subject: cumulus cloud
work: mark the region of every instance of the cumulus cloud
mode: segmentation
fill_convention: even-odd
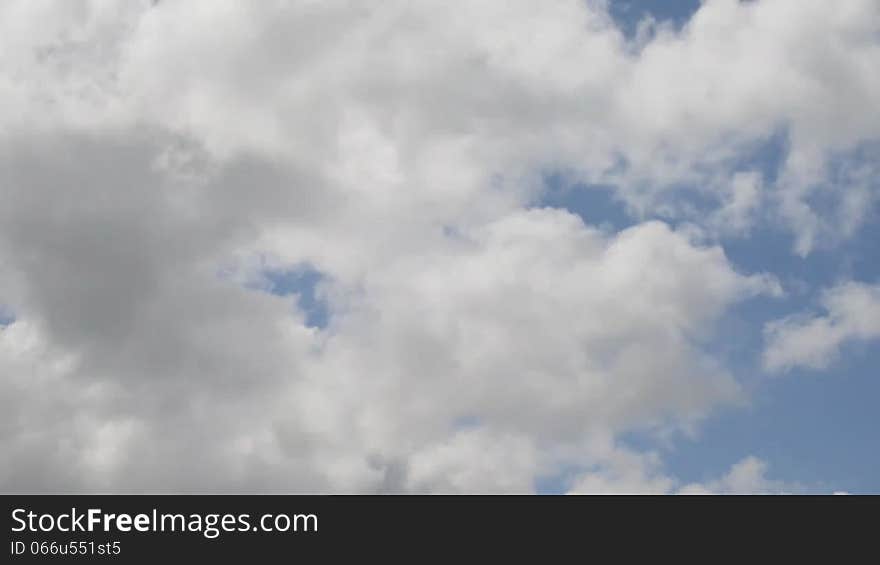
[[[768,323],[765,330],[766,347],[764,353],[764,366],[771,371],[782,371],[796,367],[803,367],[811,369],[822,369],[828,367],[836,358],[842,345],[850,341],[866,341],[880,339],[880,286],[853,282],[840,284],[825,291],[821,300],[825,315],[797,315]]]
[[[611,468],[621,489],[652,473],[654,464],[615,446],[619,435],[634,430],[690,431],[714,408],[743,400],[742,387],[707,347],[717,320],[736,302],[780,290],[770,275],[742,272],[731,264],[713,237],[746,234],[757,221],[781,222],[797,235],[797,252],[853,236],[878,192],[868,159],[880,127],[877,107],[880,9],[873,0],[854,0],[842,8],[815,0],[707,1],[680,32],[647,21],[636,39],[624,37],[601,2],[349,2],[73,2],[5,1],[0,11],[0,303],[15,315],[0,327],[0,384],[4,398],[2,490],[88,490],[527,491],[562,468]],[[567,211],[540,207],[545,171],[565,171],[573,181],[611,185],[639,223],[619,233],[601,232]],[[306,266],[320,273],[327,327],[311,327],[295,296],[273,296],[254,284],[267,270]],[[776,181],[765,180],[743,157],[782,129],[789,148]],[[826,195],[833,205],[815,206],[815,195]]]

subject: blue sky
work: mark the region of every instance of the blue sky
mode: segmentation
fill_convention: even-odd
[[[269,292],[281,296],[295,296],[299,310],[305,314],[305,322],[308,327],[319,328],[325,328],[329,320],[329,312],[326,301],[322,300],[318,289],[323,277],[320,272],[307,265],[303,265],[293,269],[275,270],[266,271],[264,275],[270,286]]]
[[[10,308],[0,303],[0,325],[8,325],[13,322],[15,318],[13,313]]]
[[[658,21],[672,22],[677,27],[681,27],[699,7],[699,0],[611,0],[609,10],[619,27],[628,37],[633,35],[639,22],[648,14]]]

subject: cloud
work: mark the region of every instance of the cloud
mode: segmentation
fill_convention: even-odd
[[[358,298],[336,322],[322,349],[322,357],[294,396],[322,405],[333,402],[333,391],[347,391],[343,412],[362,421],[359,428],[340,435],[375,451],[384,460],[424,460],[424,450],[449,457],[458,449],[470,452],[475,441],[485,439],[484,457],[493,452],[487,446],[502,441],[522,446],[525,471],[509,462],[492,479],[505,484],[505,473],[539,475],[547,463],[575,465],[603,455],[582,444],[629,430],[658,428],[689,429],[714,406],[741,401],[740,386],[699,344],[725,305],[774,288],[765,278],[739,276],[729,266],[719,248],[699,248],[661,223],[644,224],[608,238],[567,212],[547,209],[519,212],[445,242],[435,252],[403,257],[364,277],[357,290]],[[455,429],[458,421],[475,421],[476,429],[467,432]],[[481,481],[467,485],[461,477],[454,484],[465,490],[483,488]],[[333,443],[340,433],[322,432],[321,444]],[[463,454],[455,461],[476,465],[479,461]]]
[[[872,0],[853,0],[844,9],[822,2],[707,0],[680,33],[651,23],[632,41],[618,31],[602,2],[385,2],[371,6],[348,2],[79,2],[11,1],[0,7],[0,297],[16,318],[0,328],[0,386],[11,407],[1,418],[3,451],[10,454],[0,475],[2,490],[88,490],[523,491],[562,468],[613,468],[621,487],[651,470],[612,447],[627,430],[691,431],[714,408],[743,400],[742,387],[708,347],[716,322],[731,305],[756,295],[779,293],[772,275],[742,273],[730,263],[714,236],[746,235],[757,221],[781,222],[796,234],[800,253],[854,236],[877,192],[869,158],[880,129],[876,72],[880,10]],[[637,223],[621,233],[603,233],[564,210],[539,208],[547,170],[614,187]],[[268,271],[304,266],[320,276],[327,327],[310,327],[294,296],[278,297],[254,285]],[[743,156],[782,129],[789,146],[777,182],[763,178]],[[817,193],[835,205],[815,205]]]
[[[6,291],[21,316],[3,332],[14,353],[4,384],[21,409],[7,413],[5,451],[13,454],[5,488],[133,490],[482,490],[490,468],[497,488],[527,490],[532,479],[558,465],[577,465],[605,457],[587,444],[635,428],[689,429],[715,406],[740,400],[739,384],[702,348],[704,336],[729,304],[776,288],[766,277],[736,274],[719,247],[705,247],[659,222],[645,223],[611,236],[584,225],[578,217],[557,209],[518,210],[453,233],[439,228],[384,254],[384,262],[326,272],[331,320],[325,331],[309,328],[294,299],[273,296],[217,274],[222,259],[237,256],[263,240],[258,225],[329,213],[306,191],[278,200],[297,173],[253,159],[226,163],[197,183],[162,168],[163,137],[71,136],[10,143],[2,153],[5,203],[0,232],[10,276]],[[40,465],[65,459],[66,483],[49,472],[26,473],[27,467]],[[45,361],[65,358],[44,389]],[[245,179],[256,186],[238,202],[232,195]],[[18,335],[29,335],[34,347],[17,348]],[[54,158],[35,166],[47,149]],[[456,423],[473,420],[469,430]]]
[[[880,82],[872,71],[880,58],[880,8],[871,0],[854,0],[838,10],[819,0],[706,1],[680,32],[657,24],[637,42],[626,40],[600,2],[464,2],[451,9],[445,2],[386,2],[379,6],[359,6],[340,0],[244,6],[223,2],[128,3],[124,6],[82,1],[63,11],[43,2],[10,2],[4,9],[4,110],[0,118],[5,127],[106,129],[148,124],[190,136],[218,157],[243,152],[279,155],[306,171],[338,182],[358,206],[365,190],[371,194],[369,209],[390,198],[403,210],[398,194],[404,191],[415,206],[441,206],[446,213],[463,212],[492,177],[551,168],[569,169],[586,181],[611,183],[635,211],[648,217],[663,215],[699,220],[708,211],[691,209],[689,191],[696,191],[740,231],[750,223],[745,212],[759,202],[770,209],[764,220],[794,231],[798,254],[851,236],[864,220],[860,205],[875,201],[879,191],[863,148],[880,137],[880,113],[873,102],[880,94]],[[754,148],[782,131],[788,146],[773,182],[751,186],[743,181],[758,172],[748,159]],[[535,187],[522,187],[515,199],[529,198]],[[840,166],[854,172],[840,176]]]
[[[655,453],[640,453],[618,448],[603,463],[592,470],[577,477],[568,493],[589,495],[602,494],[667,494],[672,492],[676,481],[662,472],[662,466],[659,456]]]
[[[721,477],[703,484],[697,483],[686,485],[679,490],[679,494],[781,494],[791,490],[793,486],[767,478],[768,463],[753,456],[749,456],[733,465],[728,472]]]
[[[797,486],[767,478],[768,463],[754,456],[748,456],[733,465],[722,476],[704,483],[692,483],[681,486],[675,479],[664,474],[658,457],[655,453],[641,454],[621,450],[609,463],[593,472],[582,475],[577,480],[569,494],[643,494],[724,495],[780,494],[798,490]]]
[[[822,297],[822,305],[826,315],[798,315],[771,322],[765,327],[766,347],[764,353],[764,367],[770,371],[783,371],[797,367],[813,369],[823,369],[829,366],[837,356],[842,345],[849,341],[866,341],[880,338],[880,286],[847,281],[825,291]]]

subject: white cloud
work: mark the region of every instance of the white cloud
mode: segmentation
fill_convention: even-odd
[[[837,356],[842,345],[848,341],[880,339],[880,286],[853,282],[847,282],[826,290],[821,300],[826,315],[800,315],[786,318],[769,323],[765,329],[766,347],[764,353],[764,367],[770,371],[782,371],[799,366],[814,369],[825,369]]]
[[[671,493],[676,481],[662,472],[662,465],[658,455],[654,453],[638,453],[618,448],[605,461],[596,468],[577,477],[569,493],[590,495],[601,494],[664,494]]]
[[[451,457],[454,449],[468,450],[476,437],[455,432],[455,422],[474,419],[481,433],[520,445],[533,456],[520,458],[533,474],[549,459],[571,465],[605,456],[581,445],[588,438],[647,428],[688,429],[715,405],[740,401],[739,385],[699,347],[714,319],[733,301],[775,288],[761,277],[743,277],[733,272],[718,248],[699,248],[661,223],[644,224],[609,239],[566,212],[548,209],[517,213],[438,245],[436,251],[403,257],[360,279],[356,297],[333,327],[307,380],[293,394],[307,405],[344,401],[339,410],[361,422],[356,431],[323,430],[321,443],[337,442],[340,435],[390,461],[424,461],[425,451]],[[512,461],[494,476],[503,485],[505,474],[523,475]],[[479,461],[460,455],[461,464],[480,465]]]
[[[21,396],[22,407],[35,402],[57,405],[56,414],[72,414],[84,402],[79,395],[65,396],[69,387],[97,386],[89,424],[48,430],[39,410],[25,409],[18,426],[71,447],[65,455],[82,474],[72,488],[218,490],[254,489],[339,490],[487,490],[486,469],[498,469],[491,479],[498,489],[526,491],[535,477],[557,466],[601,461],[606,454],[585,444],[631,429],[657,428],[688,429],[716,405],[740,400],[739,386],[700,346],[715,320],[731,302],[776,289],[771,280],[734,273],[720,248],[702,247],[660,223],[645,223],[611,237],[584,225],[578,217],[556,209],[521,210],[453,234],[438,229],[410,251],[399,247],[380,264],[361,263],[357,274],[329,271],[331,326],[322,333],[307,327],[293,302],[236,286],[216,276],[216,262],[252,239],[254,217],[270,221],[285,208],[272,205],[278,181],[242,164],[231,164],[205,185],[194,185],[150,168],[156,149],[150,142],[124,143],[114,138],[56,140],[59,156],[34,175],[36,154],[26,147],[5,152],[5,201],[11,204],[1,222],[6,262],[16,275],[8,287],[22,317],[5,332],[31,328],[49,355],[73,356],[50,389]],[[235,209],[223,199],[241,177],[262,183]],[[52,488],[51,476],[32,473],[8,484],[35,489]],[[9,368],[15,379],[28,379],[27,362]],[[71,190],[59,193],[54,179],[64,179]],[[10,452],[20,439],[15,433],[6,439]],[[470,420],[473,428],[462,431],[457,422]],[[45,139],[32,147],[53,147]]]
[[[715,217],[711,219],[717,230],[722,232],[743,233],[747,232],[756,221],[755,217],[761,205],[763,182],[760,175],[754,172],[748,173],[738,173],[729,179],[729,184],[722,189],[724,203],[717,211]]]
[[[858,203],[876,199],[876,181],[840,180],[831,163],[842,156],[856,169],[873,160],[851,152],[880,136],[880,80],[873,71],[880,60],[880,7],[872,0],[852,0],[841,10],[822,0],[706,1],[680,34],[662,26],[640,45],[628,44],[598,2],[463,2],[454,6],[431,0],[362,6],[342,1],[261,3],[257,6],[220,2],[127,3],[77,2],[65,11],[43,2],[8,2],[4,8],[4,109],[0,122],[8,127],[75,127],[104,130],[142,123],[183,133],[221,157],[244,151],[278,155],[319,180],[336,182],[357,207],[373,208],[390,199],[403,212],[402,192],[413,206],[440,205],[445,213],[462,212],[493,176],[553,167],[576,171],[587,180],[615,183],[628,203],[649,216],[681,207],[682,184],[706,191],[740,232],[741,213],[758,199],[773,207],[770,221],[781,221],[797,234],[796,250],[803,255],[824,241],[849,237],[863,220]],[[780,129],[788,133],[790,153],[774,186],[759,186],[760,197],[746,193],[739,160]],[[832,208],[812,202],[817,193],[837,201]],[[723,192],[727,185],[739,187],[735,201]]]

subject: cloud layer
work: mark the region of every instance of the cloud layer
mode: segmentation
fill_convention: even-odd
[[[730,263],[719,241],[744,236],[757,226],[781,225],[792,234],[799,255],[854,237],[878,195],[875,142],[880,136],[880,6],[872,0],[853,0],[842,6],[804,0],[708,0],[681,31],[646,20],[636,38],[624,37],[601,2],[353,2],[81,2],[11,1],[0,7],[0,386],[1,491],[531,491],[542,478],[581,476],[579,489],[632,488],[667,491],[680,483],[662,474],[653,456],[622,445],[625,433],[690,434],[713,409],[745,401],[743,386],[709,347],[718,322],[731,306],[754,297],[783,294],[772,273],[747,273]],[[828,318],[779,322],[768,329],[767,369],[823,365],[842,340],[878,334],[860,303],[876,301],[876,290],[854,284],[828,293]],[[558,173],[577,190],[610,185],[636,224],[615,234],[587,224],[567,210],[543,207],[547,173]],[[329,313],[327,323],[314,328],[296,296],[266,293],[265,273],[308,268],[321,275],[315,294]],[[787,149],[771,175],[749,160],[755,150],[782,135]],[[764,477],[756,461],[747,459],[710,490],[749,489],[738,476]],[[589,469],[610,469],[614,482],[590,478]]]

